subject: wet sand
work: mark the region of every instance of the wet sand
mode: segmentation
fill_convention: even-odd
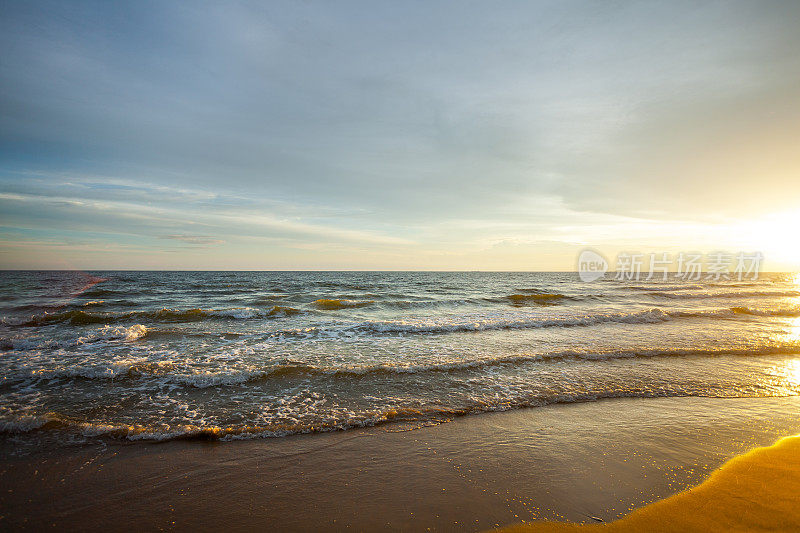
[[[576,524],[568,522],[536,521],[521,523],[497,531],[504,533],[536,533],[599,530],[619,533],[649,531],[679,532],[734,531],[800,531],[800,507],[797,502],[800,491],[800,435],[781,439],[771,446],[758,448],[733,458],[711,474],[702,484],[634,511],[621,519],[605,524]]]
[[[406,431],[396,425],[340,432],[237,442],[176,441],[163,443],[105,443],[32,451],[6,437],[0,446],[3,458],[0,470],[0,525],[3,529],[63,527],[84,530],[234,529],[332,530],[480,530],[537,518],[593,523],[593,517],[607,521],[698,484],[727,460],[755,447],[770,445],[780,437],[800,433],[800,398],[748,399],[660,398],[656,399],[621,399],[553,406],[464,417],[445,424]]]

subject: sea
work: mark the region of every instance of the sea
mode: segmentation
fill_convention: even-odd
[[[610,398],[701,397],[725,398],[798,396],[800,385],[800,276],[793,273],[763,273],[756,279],[616,279],[614,272],[592,282],[581,281],[575,272],[277,272],[0,271],[0,437],[25,443],[76,444],[99,441],[160,441],[174,439],[238,440],[346,430],[368,426],[405,430],[495,411],[538,408],[557,403],[600,402]]]

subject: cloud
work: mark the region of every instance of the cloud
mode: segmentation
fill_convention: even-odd
[[[798,2],[622,3],[551,2],[496,5],[468,1],[455,10],[448,3],[393,3],[365,6],[311,2],[266,7],[257,2],[179,4],[35,1],[0,5],[0,79],[0,222],[7,227],[133,239],[160,252],[173,240],[212,255],[250,239],[270,242],[263,254],[338,249],[370,264],[416,254],[439,246],[476,252],[492,242],[591,241],[599,215],[673,224],[673,239],[680,239],[688,221],[716,222],[796,204],[800,196],[797,149],[800,119],[796,93],[800,75]]]
[[[158,237],[161,239],[165,239],[181,241],[182,242],[193,245],[205,246],[214,245],[220,245],[225,243],[225,241],[220,239],[215,239],[207,236],[178,234],[174,234],[172,235],[163,235]]]
[[[346,227],[337,227],[323,223],[325,219],[337,218],[335,212],[317,211],[310,208],[276,202],[240,201],[235,197],[222,198],[221,202],[189,201],[185,198],[203,198],[203,194],[184,191],[184,197],[176,199],[169,195],[153,195],[151,201],[138,197],[130,198],[127,188],[110,188],[115,194],[100,199],[80,197],[56,196],[53,189],[42,195],[0,192],[0,223],[36,228],[57,227],[62,230],[116,233],[164,238],[164,228],[186,228],[186,233],[167,234],[171,238],[194,244],[212,244],[178,238],[174,236],[192,236],[191,228],[201,227],[206,231],[213,231],[215,236],[205,236],[215,241],[223,241],[222,237],[263,236],[280,237],[286,240],[294,239],[302,242],[327,241],[339,241],[377,245],[407,245],[413,243],[409,239],[368,230]]]

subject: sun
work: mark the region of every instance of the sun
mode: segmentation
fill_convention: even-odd
[[[800,271],[800,239],[798,234],[800,226],[800,209],[773,213],[754,219],[738,222],[728,227],[731,234],[736,235],[736,244],[741,247],[741,251],[753,252],[758,251],[763,253],[766,261],[777,266],[776,270],[795,270]],[[795,277],[795,283],[800,285],[800,277]]]

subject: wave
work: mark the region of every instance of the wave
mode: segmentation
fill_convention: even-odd
[[[695,348],[604,351],[568,351],[534,354],[528,354],[463,361],[409,365],[373,365],[342,367],[319,367],[301,362],[276,365],[271,368],[257,371],[250,370],[236,373],[183,375],[177,380],[184,384],[199,388],[214,386],[250,383],[285,377],[337,377],[349,380],[355,378],[372,375],[393,375],[443,373],[490,369],[500,367],[514,367],[534,363],[568,360],[602,361],[616,359],[700,356],[704,357],[727,356],[757,356],[800,354],[800,343],[784,343],[757,347],[729,348]]]
[[[685,290],[701,290],[707,288],[704,285],[694,284],[689,285],[685,284],[681,285],[673,285],[662,287],[651,284],[646,285],[628,285],[620,287],[624,289],[658,292],[687,291]]]
[[[726,298],[757,298],[762,297],[767,298],[772,297],[776,298],[787,297],[800,297],[800,291],[730,291],[708,292],[687,292],[681,293],[677,292],[649,291],[644,293],[654,297],[676,299],[703,299]]]
[[[579,297],[556,294],[514,294],[506,296],[469,296],[450,298],[443,298],[415,297],[409,297],[403,298],[403,295],[388,295],[399,299],[380,300],[374,303],[380,307],[391,309],[412,309],[416,308],[425,309],[446,309],[463,306],[473,306],[480,307],[489,304],[523,304],[527,301],[544,305],[563,299],[575,300],[580,299],[594,299],[597,295],[587,295]]]
[[[513,294],[506,297],[510,301],[515,304],[522,304],[530,302],[540,304],[551,304],[556,302],[556,301],[565,299],[569,297],[562,294],[554,293],[536,293],[534,294]]]
[[[86,344],[101,341],[111,341],[116,340],[133,341],[143,338],[148,332],[147,328],[142,323],[127,327],[121,326],[114,327],[106,325],[98,331],[78,338],[77,344]]]
[[[730,311],[735,314],[740,314],[757,316],[776,317],[800,317],[800,307],[772,309],[763,309],[743,307],[731,307]]]
[[[132,379],[143,377],[163,376],[170,377],[169,372],[177,370],[178,366],[174,361],[121,360],[109,363],[105,365],[87,366],[78,365],[74,366],[49,369],[36,369],[27,373],[21,372],[14,376],[8,376],[8,380],[61,380],[66,379],[107,380]],[[181,374],[174,374],[170,378],[180,378]]]
[[[609,323],[642,324],[654,324],[681,318],[734,316],[729,308],[709,311],[667,311],[657,308],[628,313],[616,312],[570,316],[552,317],[545,315],[530,316],[466,317],[445,322],[433,320],[366,321],[351,325],[337,326],[316,326],[303,328],[279,330],[269,335],[274,338],[299,338],[351,336],[358,333],[375,334],[442,334],[458,332],[473,332],[512,329],[525,329],[559,327],[585,327]]]
[[[450,418],[468,414],[474,410],[432,408],[428,409],[392,408],[377,412],[351,413],[341,419],[303,423],[245,424],[224,426],[212,425],[176,424],[171,426],[164,424],[155,425],[88,422],[53,413],[41,416],[27,416],[0,421],[0,434],[19,434],[46,431],[60,431],[80,434],[85,437],[102,437],[135,441],[204,440],[214,440],[227,441],[259,438],[282,437],[297,434],[320,433],[357,428],[372,427],[391,422],[412,421],[432,421],[443,422]]]
[[[45,415],[30,415],[0,420],[0,433],[13,435],[52,432],[76,433],[84,437],[134,441],[205,440],[228,441],[283,437],[298,434],[321,433],[379,426],[394,423],[417,423],[418,427],[443,423],[459,417],[557,404],[581,403],[620,398],[711,397],[729,398],[762,397],[757,395],[692,393],[664,390],[623,390],[594,393],[555,393],[545,396],[536,396],[517,398],[494,398],[490,400],[473,400],[467,405],[452,407],[413,407],[395,406],[357,412],[347,411],[333,418],[304,421],[257,424],[242,423],[224,426],[213,424],[204,425],[190,424],[129,424],[100,421],[90,422],[52,412]]]
[[[310,305],[322,310],[338,310],[348,308],[358,308],[368,306],[374,304],[375,300],[366,300],[362,301],[345,299],[317,299]]]
[[[120,313],[96,313],[79,310],[74,310],[36,315],[17,323],[10,323],[4,318],[3,322],[10,325],[25,326],[40,326],[58,323],[68,323],[74,325],[110,324],[126,321],[137,320],[147,320],[159,322],[191,322],[214,318],[246,319],[267,317],[272,318],[286,317],[302,313],[300,309],[284,306],[274,306],[269,309],[239,308],[216,310],[210,310],[197,308],[184,310],[166,308],[154,311],[147,311]]]
[[[438,299],[418,299],[414,300],[406,299],[401,299],[389,300],[377,302],[380,307],[391,309],[438,309],[442,308],[447,309],[464,306],[485,306],[486,303],[494,303],[507,304],[509,300],[502,298],[464,297],[466,298]]]
[[[301,310],[292,307],[286,306],[279,306],[274,306],[266,312],[266,316],[271,317],[285,317],[297,315],[302,314]]]
[[[516,291],[520,293],[529,294],[547,294],[548,292],[549,291],[543,289],[537,288],[517,288]]]
[[[471,360],[460,360],[435,363],[409,364],[389,364],[322,367],[298,361],[291,361],[266,367],[211,371],[193,371],[172,360],[153,361],[149,360],[123,360],[104,365],[71,367],[27,372],[6,376],[8,382],[47,379],[83,379],[94,380],[157,379],[164,383],[200,389],[241,385],[284,379],[298,379],[319,378],[352,380],[371,376],[400,377],[407,374],[433,374],[483,371],[498,368],[512,369],[530,364],[554,362],[567,360],[604,361],[619,359],[673,357],[763,356],[800,354],[800,341],[746,347],[649,349],[590,351],[566,351],[523,354]]]
[[[246,335],[233,332],[219,332],[189,331],[178,329],[149,328],[141,324],[137,324],[130,326],[120,326],[104,325],[99,329],[74,337],[66,337],[0,338],[0,351],[19,351],[69,349],[78,346],[106,342],[129,342],[144,338],[151,339],[185,339],[191,337],[205,339],[235,339]]]

